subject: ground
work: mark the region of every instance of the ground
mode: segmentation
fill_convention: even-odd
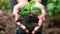
[[[15,22],[12,16],[13,15],[11,15],[6,12],[4,13],[0,11],[0,34],[15,34],[16,33],[15,30],[15,23],[14,25]]]

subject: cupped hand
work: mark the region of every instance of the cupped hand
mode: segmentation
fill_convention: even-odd
[[[13,15],[16,22],[16,26],[17,25],[23,30],[27,33],[29,33],[29,32],[24,25],[21,24],[18,20],[20,16],[19,17],[20,10],[21,10],[23,6],[28,4],[28,2],[21,2],[17,4],[16,4],[13,9]]]
[[[40,15],[38,15],[39,20],[38,24],[34,29],[32,32],[32,34],[35,34],[40,28],[43,24],[45,20],[46,13],[46,9],[45,8],[41,3],[37,2],[36,3],[33,7],[39,7],[41,10],[42,14]]]

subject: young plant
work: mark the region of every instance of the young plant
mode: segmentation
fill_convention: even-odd
[[[40,8],[36,7],[32,7],[34,6],[36,2],[33,0],[31,0],[29,3],[29,5],[25,5],[21,10],[20,12],[21,18],[20,16],[19,20],[21,23],[21,24],[25,25],[28,30],[29,30],[29,34],[31,34],[31,33],[33,30],[37,25],[39,20],[36,14],[40,14],[41,11]]]
[[[31,17],[33,12],[33,14],[37,14],[41,13],[41,9],[37,7],[32,8],[34,7],[32,6],[34,6],[36,2],[33,0],[31,0],[28,5],[25,5],[21,10],[20,15],[23,16],[27,15],[28,13]]]

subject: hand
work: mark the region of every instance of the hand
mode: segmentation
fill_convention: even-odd
[[[13,13],[13,15],[17,25],[23,30],[27,33],[29,33],[29,32],[24,25],[22,25],[19,21],[18,23],[19,16],[19,12],[22,8],[23,6],[28,4],[28,2],[21,2],[17,4],[14,6]]]
[[[26,2],[21,2],[17,4],[16,4],[13,9],[13,14],[15,18],[15,21],[17,21],[19,17],[20,10],[21,10],[23,6],[29,4]]]
[[[37,3],[33,6],[35,7],[39,7],[41,9],[42,13],[41,15],[38,15],[39,20],[38,25],[39,26],[36,26],[32,32],[32,34],[35,34],[40,28],[44,22],[45,21],[46,11],[45,7],[40,3],[39,2],[35,2]]]

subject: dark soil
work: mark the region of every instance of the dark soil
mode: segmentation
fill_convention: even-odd
[[[20,18],[20,20],[21,24],[25,25],[26,27],[29,31],[31,33],[34,28],[36,27],[39,20],[37,16],[33,14],[33,16],[31,16],[27,15]]]

